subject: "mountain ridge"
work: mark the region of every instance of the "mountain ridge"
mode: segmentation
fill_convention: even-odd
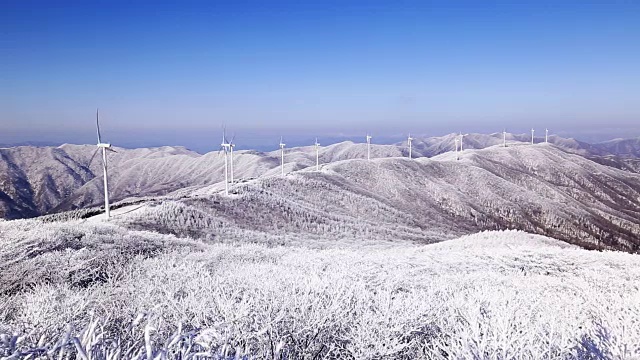
[[[0,216],[11,219],[99,206],[103,202],[101,158],[93,157],[95,146],[65,144],[57,147],[0,149]],[[182,147],[165,146],[155,148],[129,149],[115,148],[117,153],[109,155],[109,179],[112,202],[128,199],[127,202],[159,197],[176,198],[198,194],[205,197],[216,196],[223,188],[223,156],[215,152],[199,154]],[[414,145],[415,162],[424,163],[430,170],[418,176],[426,177],[449,170],[455,172],[468,165],[481,169],[488,185],[507,186],[516,194],[528,186],[537,186],[542,190],[556,185],[548,172],[545,179],[536,179],[536,164],[523,164],[518,154],[530,150],[538,152],[550,147],[560,154],[585,154],[585,146],[568,139],[549,138],[564,144],[559,148],[555,145],[539,144],[529,146],[517,136],[513,135],[506,149],[502,148],[501,134],[472,134],[465,137],[465,150],[458,153],[460,160],[455,162],[456,154],[446,149],[453,136],[417,140]],[[436,202],[433,195],[428,199],[415,191],[414,198],[422,201],[422,206],[440,210],[433,214],[445,218],[449,225],[427,223],[435,229],[429,233],[419,218],[408,225],[400,221],[406,227],[399,236],[414,241],[422,236],[427,241],[438,241],[448,238],[441,233],[450,232],[452,237],[477,230],[512,227],[574,241],[578,238],[574,234],[556,235],[548,229],[542,232],[544,225],[531,223],[532,219],[539,222],[538,215],[524,214],[508,201],[508,211],[485,205],[481,206],[460,198],[452,184],[470,185],[458,176],[450,179],[440,179],[437,185],[446,196]],[[570,221],[578,227],[576,216],[614,226],[614,234],[627,232],[635,226],[626,213],[636,211],[636,207],[626,208],[629,199],[619,195],[626,181],[620,180],[637,169],[633,158],[621,158],[592,155],[585,157],[574,155],[583,165],[591,163],[590,171],[602,172],[606,169],[623,169],[613,177],[618,188],[611,188],[606,181],[581,177],[577,182],[572,179],[576,174],[564,175],[559,181],[573,181],[561,186],[591,187],[588,191],[614,194],[607,204],[604,199],[597,200],[602,208],[577,214]],[[280,151],[263,152],[240,150],[234,152],[236,183],[232,190],[252,179],[280,176]],[[385,203],[384,195],[393,198],[402,188],[398,178],[382,173],[397,183],[395,192],[381,191],[374,182],[384,182],[384,178],[358,178],[348,171],[351,177],[347,194],[358,192],[365,199],[375,199],[383,210],[397,217],[398,205]],[[318,148],[322,171],[326,173],[345,166],[341,161],[366,158],[366,144],[343,142]],[[315,147],[285,148],[285,172],[313,172],[315,168]],[[384,163],[383,157],[394,163],[404,171],[412,167],[406,165],[407,148],[400,145],[371,145],[372,164]],[[622,241],[603,238],[604,224],[588,230],[588,242],[582,245],[593,247],[612,246],[633,251],[635,238],[628,234],[622,236]],[[521,225],[499,219],[513,213],[520,214],[519,219],[528,223]],[[565,167],[566,158],[548,157],[549,166]],[[519,173],[523,174],[516,184],[502,180]],[[416,176],[422,170],[416,167],[403,176]],[[530,201],[528,206],[541,210],[540,203]],[[449,224],[460,221],[460,231]],[[358,232],[363,230],[352,224],[350,231]],[[614,225],[609,218],[622,222],[624,226]],[[371,195],[373,190],[382,192],[383,197]],[[494,188],[495,197],[506,197]],[[235,226],[245,232],[251,230],[245,226]],[[577,204],[577,208],[586,208],[590,204]],[[427,158],[435,149],[441,153]],[[353,184],[367,184],[358,190]],[[478,169],[470,172],[479,179]],[[617,206],[620,210],[612,213],[611,206]],[[429,165],[430,160],[445,164]],[[328,182],[341,181],[336,176]],[[505,158],[502,153],[515,154]],[[584,196],[585,190],[575,190]],[[356,167],[362,162],[355,161]]]
[[[153,202],[114,220],[122,226],[219,241],[287,242],[296,237],[326,241],[330,239],[397,241],[425,243],[436,242],[484,230],[515,229],[552,237],[590,249],[613,249],[637,252],[640,246],[640,175],[605,166],[547,144],[506,148],[498,146],[481,150],[464,150],[458,162],[453,154],[411,160],[404,158],[350,159],[327,164],[317,172],[313,166],[282,176],[262,177],[232,186],[230,196],[224,196],[216,185],[210,185],[211,191],[198,190]]]

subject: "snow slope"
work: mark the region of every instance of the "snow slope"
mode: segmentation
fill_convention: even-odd
[[[0,356],[24,357],[34,353],[56,358],[81,351],[92,354],[93,359],[107,359],[119,351],[127,358],[186,358],[189,353],[218,358],[246,358],[464,359],[630,359],[640,356],[640,263],[637,255],[614,252],[587,251],[550,238],[513,231],[480,233],[433,245],[414,245],[389,242],[368,247],[345,244],[324,249],[246,244],[207,244],[144,231],[130,231],[116,225],[81,221],[46,223],[36,220],[0,221]]]
[[[483,230],[516,229],[549,236],[588,248],[606,248],[635,252],[640,249],[640,175],[602,165],[548,144],[539,144],[534,146],[495,147],[479,150],[464,150],[458,162],[453,154],[443,154],[430,159],[382,158],[371,160],[345,160],[326,165],[318,173],[312,166],[283,176],[264,177],[233,186],[229,197],[223,196],[219,187],[200,188],[177,197],[151,200],[135,212],[114,218],[114,222],[135,229],[153,229],[157,231],[218,241],[250,240],[254,242],[289,243],[302,237],[326,244],[341,241],[357,242],[367,239],[386,241],[427,243],[440,241]]]

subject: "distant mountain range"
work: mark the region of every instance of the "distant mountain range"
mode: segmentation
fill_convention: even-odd
[[[549,143],[553,144],[567,151],[586,156],[617,156],[623,158],[635,158],[640,157],[640,137],[628,139],[616,139],[604,142],[594,143],[593,144],[576,140],[572,138],[564,138],[551,134],[548,138]],[[434,156],[449,151],[455,151],[455,141],[456,133],[443,136],[420,139],[413,140],[413,147],[423,156]],[[464,135],[464,149],[481,149],[492,146],[503,145],[503,133],[483,134],[473,134]],[[506,146],[513,145],[531,144],[531,134],[516,134],[506,133]],[[534,143],[541,143],[545,141],[544,137],[534,137]],[[406,141],[395,144],[399,146],[407,146]]]
[[[265,153],[247,150],[233,152],[236,180],[230,197],[222,196],[224,157],[215,152],[202,155],[180,147],[166,147],[142,149],[117,149],[109,157],[110,196],[124,205],[143,201],[115,220],[133,228],[154,228],[160,231],[220,240],[238,237],[287,241],[287,234],[304,234],[314,238],[326,233],[341,238],[376,237],[401,241],[438,241],[481,230],[513,228],[546,235],[584,246],[638,251],[640,229],[640,140],[632,139],[590,144],[552,136],[549,144],[530,145],[526,135],[507,134],[507,148],[502,147],[502,134],[470,134],[464,137],[464,150],[457,161],[452,135],[413,140],[415,161],[406,158],[408,151],[406,144],[371,145],[372,162],[366,162],[366,144],[345,142],[319,148],[322,171],[315,172],[315,148],[307,147],[285,149],[286,177],[280,177],[279,151]],[[94,155],[95,145],[63,145],[59,147],[17,147],[0,149],[0,217],[8,219],[31,217],[103,205],[101,157]]]

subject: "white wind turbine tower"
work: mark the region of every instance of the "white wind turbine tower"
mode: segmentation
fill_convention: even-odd
[[[314,145],[315,146],[316,156],[316,171],[319,171],[319,148],[320,144],[318,143],[318,139],[316,138]]]
[[[506,129],[504,129],[503,132],[503,147],[506,147]]]
[[[413,139],[409,133],[408,139],[409,153],[409,159],[413,158],[412,157],[412,143]]]
[[[463,134],[461,133],[459,134],[460,138],[460,154],[463,150],[463,142],[464,136],[470,135],[468,134]],[[456,157],[457,160],[459,160],[458,154]]]
[[[107,220],[110,218],[110,209],[108,189],[108,179],[107,156],[106,152],[107,150],[115,152],[111,147],[111,143],[102,143],[99,125],[99,111],[97,108],[96,112],[96,116],[97,134],[98,141],[97,145],[98,149],[94,155],[101,149],[102,150],[103,166],[103,179],[104,185],[105,207],[105,213]],[[93,159],[93,156],[90,161],[90,163]]]
[[[457,135],[455,137],[455,148],[456,160],[459,160],[458,147],[459,139]]]
[[[281,151],[281,173],[284,177],[284,147],[287,145],[283,143],[283,141],[282,136],[279,144]]]
[[[234,135],[229,143],[230,155],[230,181],[232,185],[234,182],[234,175],[233,156],[233,150],[235,146],[234,142],[233,142],[235,138],[235,135]]]
[[[462,153],[463,149],[463,142],[464,136],[470,135],[468,134],[464,134],[460,133],[460,150]]]
[[[225,195],[229,195],[229,184],[228,157],[231,147],[230,143],[226,142],[225,130],[223,127],[223,133],[221,146],[219,150],[224,152],[224,163],[225,185]]]
[[[534,144],[534,131],[535,131],[532,127],[531,132],[531,144]]]
[[[548,133],[549,131],[546,127],[545,129],[545,143],[548,143]]]
[[[366,135],[367,149],[367,160],[370,160],[370,145],[372,137],[368,134]]]

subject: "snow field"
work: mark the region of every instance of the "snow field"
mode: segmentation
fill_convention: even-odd
[[[434,245],[371,246],[318,249],[250,244],[206,244],[153,233],[131,231],[112,225],[82,222],[45,224],[35,228],[36,221],[0,223],[2,270],[0,313],[0,356],[70,352],[85,352],[90,359],[125,358],[175,358],[189,354],[217,358],[259,358],[448,359],[477,358],[484,359],[635,358],[640,356],[640,267],[637,255],[614,252],[590,252],[549,238],[513,231],[482,233]],[[19,274],[40,274],[12,287]]]

